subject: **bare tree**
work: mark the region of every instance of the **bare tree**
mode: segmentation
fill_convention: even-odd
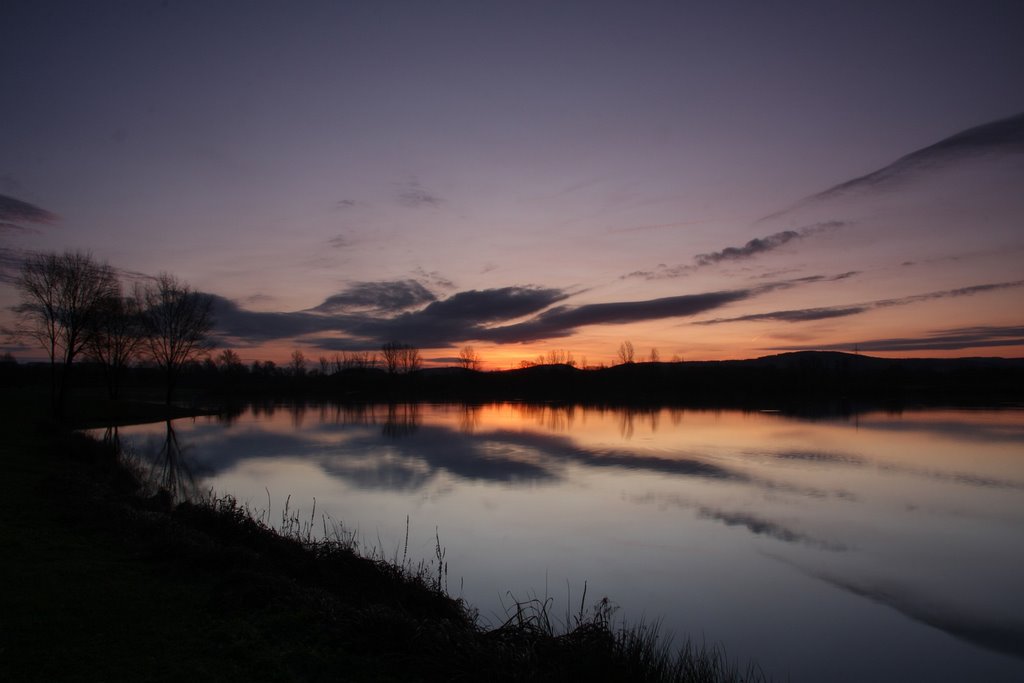
[[[620,364],[629,364],[634,363],[634,347],[631,341],[622,341],[616,354]]]
[[[236,372],[244,366],[238,353],[231,349],[224,349],[217,356],[216,362],[220,370],[227,373]]]
[[[306,371],[306,359],[301,350],[295,349],[291,354],[288,366],[288,373],[294,377],[300,377],[304,375]]]
[[[398,373],[400,366],[400,356],[402,345],[396,342],[389,342],[382,345],[381,350],[385,371],[390,375],[394,375]]]
[[[545,366],[568,366],[575,367],[575,360],[572,356],[572,352],[562,348],[554,348],[549,351],[547,356],[542,356],[540,365]]]
[[[459,353],[459,362],[460,366],[468,370],[479,370],[482,362],[478,353],[473,346],[467,345],[462,348]]]
[[[652,347],[650,351],[649,361],[653,363],[660,362],[660,353],[656,347]]]
[[[142,289],[143,317],[146,334],[145,348],[149,356],[164,373],[166,382],[166,401],[169,405],[182,367],[196,359],[209,348],[209,333],[213,326],[212,299],[208,296],[195,291],[169,274],[163,273]]]
[[[72,362],[84,349],[104,303],[117,295],[117,280],[109,265],[97,263],[89,253],[69,251],[59,255],[54,253],[32,255],[25,260],[15,284],[22,297],[22,302],[14,309],[19,317],[19,326],[14,334],[36,341],[47,353],[50,364],[51,386],[51,406],[55,416],[62,414]],[[57,370],[58,362],[62,367],[59,391],[57,383]]]
[[[419,349],[410,345],[405,345],[401,357],[401,361],[403,372],[408,373],[414,372],[418,370],[422,367],[422,360]]]
[[[110,398],[115,400],[119,397],[121,382],[125,371],[141,349],[144,337],[139,300],[135,297],[123,297],[118,290],[117,294],[100,302],[99,312],[87,341],[87,354],[102,365]]]
[[[410,373],[420,369],[422,362],[419,349],[411,345],[394,342],[388,342],[382,346],[382,356],[385,369],[389,374]]]

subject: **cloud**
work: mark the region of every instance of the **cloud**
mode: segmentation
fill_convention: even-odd
[[[749,241],[742,247],[728,247],[720,251],[697,255],[694,259],[698,267],[712,265],[724,261],[746,259],[758,254],[773,250],[793,240],[801,238],[801,234],[791,229],[761,238],[756,238]]]
[[[4,247],[0,247],[0,282],[9,284],[14,282],[27,254],[21,250],[17,250]]]
[[[58,216],[46,210],[32,204],[4,195],[0,195],[0,230],[26,232],[30,232],[34,230],[21,225],[21,223],[42,224],[52,224],[58,220]]]
[[[851,306],[847,307],[828,307],[775,311],[767,313],[753,314],[731,318],[722,318],[697,322],[694,324],[707,325],[729,322],[762,321],[803,322],[856,315],[871,309],[871,306]]]
[[[799,322],[851,316],[876,309],[908,305],[925,301],[948,298],[955,298],[993,291],[1024,286],[1024,280],[1003,283],[992,283],[948,290],[944,290],[898,298],[880,300],[852,305],[786,310],[752,314],[730,318],[720,318],[696,322],[695,324],[708,325],[732,322],[764,321]],[[828,347],[820,346],[813,348],[824,349]]]
[[[847,350],[855,348],[865,352],[887,351],[892,352],[943,350],[960,350],[974,348],[990,348],[1006,346],[1024,346],[1024,326],[979,326],[935,331],[922,337],[910,338],[888,338],[863,340],[829,345],[772,347],[768,350],[785,351],[812,350]]]
[[[650,320],[694,315],[751,297],[759,291],[747,289],[684,295],[639,301],[600,303],[577,306],[560,306],[545,312],[528,321],[516,324],[482,330],[476,339],[501,343],[534,341],[542,339],[568,336],[581,326],[608,324],[622,324]]]
[[[315,308],[296,312],[256,312],[244,310],[236,302],[214,295],[217,329],[222,336],[255,343],[292,337],[327,350],[354,350],[372,348],[389,341],[399,341],[425,347],[440,347],[473,340],[512,343],[567,336],[581,326],[615,324],[693,315],[749,298],[780,285],[768,285],[762,288],[692,294],[638,301],[587,304],[579,306],[556,305],[569,297],[570,293],[560,289],[525,286],[514,286],[495,289],[462,291],[440,300],[414,280],[356,284],[343,292],[332,296]],[[427,302],[426,306],[417,310],[407,310]]]
[[[275,300],[277,297],[263,293],[254,293],[241,300],[248,304],[266,304]]]
[[[0,221],[0,233],[38,234],[40,232],[38,229],[7,222]]]
[[[336,202],[334,206],[334,210],[341,210],[350,209],[356,207],[358,203],[356,200],[350,199],[341,199]]]
[[[219,335],[256,343],[285,338],[335,331],[339,328],[338,321],[329,317],[307,312],[255,312],[240,308],[237,303],[221,296],[211,294],[216,331]]]
[[[335,248],[344,248],[349,246],[353,243],[350,238],[342,234],[339,234],[327,241],[328,246]]]
[[[808,284],[822,282],[833,282],[845,280],[860,275],[863,271],[846,271],[846,272],[834,275],[819,275],[807,276],[780,281],[771,286],[778,288],[783,288],[803,284]]]
[[[835,281],[855,276],[857,270],[835,275],[816,275],[769,283],[750,288],[697,293],[643,300],[570,305],[562,303],[573,294],[563,289],[520,286],[457,292],[441,300],[416,279],[356,283],[313,308],[293,313],[261,313],[242,310],[236,303],[220,297],[217,301],[219,327],[225,336],[257,342],[299,335],[299,341],[327,350],[364,350],[392,340],[432,348],[468,342],[521,343],[569,336],[582,326],[611,325],[693,316],[772,291],[818,282]],[[743,319],[760,319],[774,315],[808,319],[847,315],[867,309],[848,307],[805,310],[702,322],[702,324]],[[875,302],[874,306],[893,305],[889,302]]]
[[[694,257],[692,264],[685,264],[669,267],[663,264],[659,265],[654,271],[635,271],[622,277],[642,277],[648,280],[672,278],[684,276],[700,268],[714,265],[724,262],[746,260],[777,249],[788,243],[827,231],[845,227],[849,222],[834,220],[818,223],[795,230],[787,230],[751,240],[739,247],[730,246],[718,251],[700,254]]]
[[[415,280],[408,279],[397,281],[363,282],[354,283],[342,292],[328,297],[321,304],[310,310],[324,313],[360,311],[368,311],[378,313],[394,313],[435,301],[435,295]]]
[[[567,298],[569,294],[559,289],[514,286],[505,288],[459,292],[443,300],[433,302],[421,310],[404,313],[389,319],[366,320],[354,326],[353,331],[356,335],[381,341],[400,340],[423,345],[445,345],[460,341],[487,338],[489,326],[533,314]]]
[[[425,190],[417,180],[413,179],[399,185],[398,191],[396,199],[400,205],[411,208],[430,207],[436,207],[443,203],[443,199]]]
[[[1024,112],[1010,117],[967,129],[902,157],[887,166],[862,176],[841,183],[804,199],[792,206],[763,218],[757,222],[762,222],[777,218],[799,207],[852,194],[886,188],[926,170],[936,168],[977,156],[1005,153],[1024,153]]]
[[[431,292],[414,280],[357,283],[343,292],[332,296],[313,309],[295,312],[257,312],[245,310],[229,299],[214,295],[214,311],[218,331],[221,335],[251,342],[260,342],[291,337],[331,350],[372,348],[388,341],[400,341],[423,346],[442,346],[479,337],[488,325],[505,322],[533,314],[570,296],[562,290],[519,286],[487,290],[471,290],[457,293],[443,300],[437,300]],[[318,337],[327,333],[343,334],[345,337]],[[406,310],[427,303],[424,308],[414,311]]]
[[[451,280],[445,277],[438,271],[426,271],[422,266],[418,266],[413,272],[420,280],[428,283],[435,287],[446,289],[451,289],[456,286]]]

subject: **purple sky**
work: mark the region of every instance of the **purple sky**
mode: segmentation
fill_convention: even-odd
[[[438,361],[472,343],[494,367],[564,348],[591,364],[611,361],[620,342],[629,338],[644,356],[655,346],[663,359],[737,358],[801,348],[833,348],[899,355],[1024,355],[1024,4],[1017,2],[175,2],[60,2],[7,0],[0,23],[0,87],[4,100],[0,141],[0,306],[18,301],[8,279],[28,251],[83,249],[131,274],[170,272],[218,298],[219,346],[235,348],[247,360],[284,357],[294,347],[313,357],[347,349],[375,349],[388,339],[417,344]]]

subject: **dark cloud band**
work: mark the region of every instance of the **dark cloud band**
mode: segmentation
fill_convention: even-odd
[[[981,326],[975,327],[940,330],[918,338],[891,338],[860,340],[831,345],[774,347],[768,350],[783,351],[816,350],[839,350],[846,351],[856,348],[864,352],[908,352],[946,350],[954,351],[975,348],[992,348],[1016,346],[1024,347],[1024,326]]]
[[[9,222],[50,223],[54,222],[59,218],[54,214],[33,204],[0,194],[0,221]]]
[[[709,325],[733,322],[768,321],[787,322],[801,322],[850,316],[876,309],[908,305],[925,301],[967,296],[1006,289],[1024,287],[1024,280],[1010,282],[985,284],[949,290],[945,290],[910,296],[850,305],[775,311],[741,316],[700,321],[694,324]]]

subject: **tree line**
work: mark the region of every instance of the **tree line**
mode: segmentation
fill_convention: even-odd
[[[25,259],[14,283],[22,298],[16,308],[18,327],[7,331],[23,341],[34,341],[48,355],[51,404],[55,416],[63,413],[75,361],[84,357],[100,365],[110,398],[117,399],[127,370],[138,361],[159,368],[164,382],[166,404],[170,404],[182,373],[199,365],[199,359],[212,348],[210,333],[214,325],[212,298],[195,290],[167,272],[126,286],[112,267],[81,251],[34,254]],[[379,355],[371,352],[342,352],[329,359],[322,356],[311,374],[326,376],[350,370],[380,369],[392,376],[412,374],[424,366],[420,350],[411,344],[391,342],[382,345]],[[207,357],[204,364],[229,376],[306,376],[307,359],[301,350],[295,350],[284,369],[269,361],[246,367],[236,352],[226,348],[214,359]],[[525,368],[540,365],[564,365],[588,368],[585,357],[578,361],[570,351],[555,350],[520,365]],[[483,360],[471,345],[461,348],[456,363],[466,370],[479,370]],[[637,361],[632,343],[626,340],[618,348],[617,359],[621,365]],[[652,348],[649,361],[659,362],[658,350]]]
[[[75,360],[85,356],[101,365],[111,398],[117,398],[125,370],[136,360],[146,360],[160,369],[165,383],[165,401],[170,405],[181,370],[208,349],[213,325],[212,298],[195,290],[167,272],[136,284],[128,291],[112,267],[96,260],[88,252],[69,251],[62,253],[39,253],[26,258],[14,283],[22,299],[15,308],[17,327],[10,331],[15,338],[35,342],[46,352],[49,363],[51,407],[55,416],[62,416]]]

